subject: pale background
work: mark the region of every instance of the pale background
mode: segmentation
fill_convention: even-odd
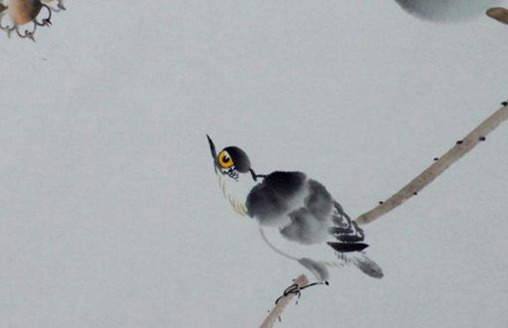
[[[246,150],[259,173],[277,169],[302,170],[325,184],[354,218],[396,191],[494,111],[508,98],[508,27],[480,14],[465,22],[449,24],[425,22],[405,13],[394,1],[307,0],[205,1],[66,1],[68,11],[54,16],[52,27],[38,30],[37,43],[0,36],[0,294],[0,327],[257,327],[284,288],[304,269],[272,252],[259,237],[256,224],[233,213],[218,191],[205,134],[210,133],[218,147],[235,144]],[[416,198],[367,227],[369,254],[385,269],[385,279],[373,280],[353,268],[332,272],[331,286],[307,290],[297,306],[289,307],[282,319],[282,327],[507,327],[508,289],[508,216],[508,125],[503,126]]]

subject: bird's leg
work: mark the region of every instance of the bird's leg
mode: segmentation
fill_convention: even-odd
[[[256,174],[254,170],[251,167],[249,170],[253,179],[253,180],[257,182],[257,178],[264,178],[267,176],[265,175],[260,175]]]
[[[324,285],[328,286],[329,284],[329,282],[327,281],[318,281],[320,282],[316,282],[308,284],[299,288],[300,290],[300,291],[309,287],[315,286],[318,285]]]

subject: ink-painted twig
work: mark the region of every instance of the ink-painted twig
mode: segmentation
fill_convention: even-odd
[[[500,7],[496,7],[494,8],[490,8],[490,9],[486,11],[487,16],[488,16],[502,23],[507,24],[508,24],[508,9],[507,9]]]
[[[263,322],[259,328],[269,328],[273,327],[274,323],[279,319],[282,313],[287,306],[297,293],[285,293],[276,303],[276,304],[265,320]],[[305,286],[309,284],[309,282],[306,276],[302,274],[294,281],[294,284],[297,284],[300,288]]]
[[[470,151],[479,143],[486,140],[486,136],[498,127],[498,125],[508,118],[508,104],[503,102],[502,107],[478,126],[463,139],[456,142],[455,146],[442,156],[440,158],[436,158],[433,164],[395,194],[385,201],[381,202],[373,209],[359,216],[355,221],[360,225],[369,223],[404,203],[408,199],[416,195],[425,187],[429,184],[453,164]]]

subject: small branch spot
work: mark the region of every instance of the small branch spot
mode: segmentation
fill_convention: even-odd
[[[432,160],[437,161],[440,159],[437,157],[436,157]]]
[[[414,194],[415,196],[419,194],[417,192],[413,192],[413,196]]]
[[[383,201],[380,201],[378,202],[380,205],[384,203]]]
[[[455,143],[458,145],[459,145],[463,143],[463,140],[460,140]]]
[[[486,137],[482,136],[478,139],[481,141],[485,141],[486,139]]]

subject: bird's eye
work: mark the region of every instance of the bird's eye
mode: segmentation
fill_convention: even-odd
[[[218,162],[221,167],[226,169],[232,167],[233,165],[233,161],[227,151],[223,151],[219,154],[218,158]]]

